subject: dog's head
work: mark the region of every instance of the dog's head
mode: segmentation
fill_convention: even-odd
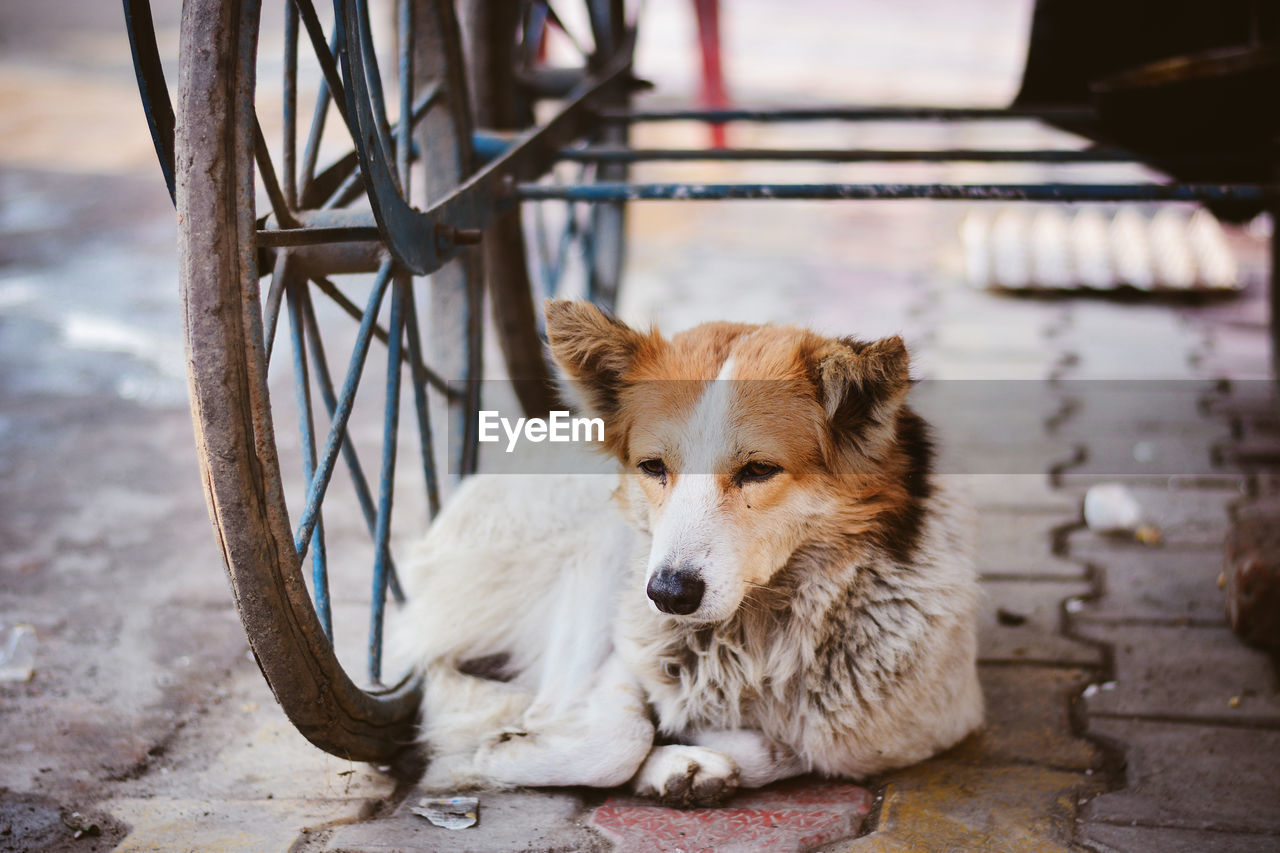
[[[880,533],[924,477],[901,447],[905,440],[927,455],[927,438],[903,404],[909,385],[907,352],[898,336],[870,343],[831,339],[794,327],[711,323],[665,339],[655,331],[638,332],[585,302],[547,302],[547,331],[552,353],[566,375],[577,405],[604,419],[606,444],[623,468],[622,502],[633,523],[653,536],[645,581],[649,600],[661,612],[708,623],[729,618],[753,589],[764,589],[798,550],[812,543]]]

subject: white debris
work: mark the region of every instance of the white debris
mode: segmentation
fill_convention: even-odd
[[[6,626],[0,623],[0,682],[29,682],[34,674],[34,669],[36,646],[36,633],[32,626],[21,624]]]
[[[1082,691],[1082,695],[1085,699],[1090,698],[1098,693],[1099,688],[1097,684],[1090,684]]]
[[[478,822],[478,798],[465,796],[420,799],[417,805],[411,808],[412,813],[425,818],[435,825],[443,828],[456,830],[472,827]]]
[[[1136,529],[1142,521],[1141,508],[1131,491],[1120,483],[1106,483],[1093,486],[1086,492],[1083,509],[1084,519],[1089,528],[1094,531],[1103,533],[1130,532]]]

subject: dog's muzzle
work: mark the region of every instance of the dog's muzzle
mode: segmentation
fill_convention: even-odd
[[[688,615],[697,610],[701,602],[706,586],[696,570],[681,567],[675,569],[664,567],[648,581],[646,594],[662,612],[678,615]]]

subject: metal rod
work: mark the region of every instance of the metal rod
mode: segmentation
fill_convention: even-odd
[[[358,306],[342,293],[332,281],[320,276],[314,276],[313,280],[319,289],[332,299],[338,306],[356,320],[362,320],[362,314]],[[414,384],[429,384],[450,399],[460,399],[460,394],[449,386],[448,382],[423,363],[420,370],[414,367]],[[373,335],[384,344],[388,343],[389,337],[387,331],[375,323],[373,327]]]
[[[369,677],[374,684],[381,684],[381,657],[387,586],[387,567],[390,561],[390,523],[393,505],[395,465],[397,450],[402,347],[404,335],[404,299],[412,297],[409,279],[404,273],[395,273],[392,293],[389,324],[391,336],[388,347],[383,433],[383,445],[375,542],[375,552],[369,644]]]
[[[333,97],[333,101],[349,130],[354,136],[355,131],[348,115],[343,84],[334,57],[334,51],[326,43],[322,27],[311,0],[294,0],[310,39],[324,78]],[[340,25],[335,21],[335,46],[337,42],[336,35]]]
[[[694,121],[721,123],[733,121],[760,122],[848,121],[977,121],[1000,120],[1039,120],[1078,124],[1097,122],[1096,114],[1089,110],[1069,109],[971,108],[907,106],[900,107],[836,107],[751,109],[600,110],[599,117],[606,121],[619,122]]]
[[[337,406],[337,400],[310,294],[306,294],[303,304],[306,336],[311,352],[311,360],[315,367],[315,377],[330,420],[334,417]],[[349,436],[344,436],[341,451],[349,472],[369,535],[373,539],[376,528],[376,510],[367,481],[354,444]],[[398,603],[404,602],[405,597],[399,583],[393,561],[388,565],[391,590]]]
[[[435,461],[434,445],[425,383],[415,380],[413,384],[415,409],[417,420],[425,486],[428,498],[429,517],[433,520],[440,510],[439,484]],[[422,348],[415,299],[411,298],[406,302],[406,326],[407,348],[415,377],[427,372],[422,357]]]
[[[258,174],[263,183],[270,201],[277,222],[285,228],[294,228],[297,224],[280,186],[261,127],[255,113],[254,120],[254,131],[255,159],[258,169]]]
[[[293,359],[295,392],[298,412],[298,422],[302,443],[302,455],[304,482],[310,487],[314,476],[316,463],[316,446],[309,377],[304,340],[303,302],[307,292],[305,282],[291,281],[286,284]],[[312,536],[312,583],[315,608],[323,629],[332,645],[333,631],[322,514],[318,512]]]
[[[291,277],[294,262],[290,253],[282,252],[277,254],[272,273],[272,278],[263,310],[264,316],[263,322],[264,332],[265,360],[268,365],[270,364],[281,304],[288,278]]]
[[[257,231],[257,245],[261,247],[290,247],[334,243],[376,241],[381,239],[379,231],[376,226],[339,226],[335,227],[261,229]]]
[[[285,8],[282,115],[283,123],[282,142],[283,148],[282,163],[284,199],[290,208],[296,208],[298,203],[297,184],[297,81],[298,59],[298,7],[288,3]]]
[[[391,276],[394,262],[387,260],[378,272],[358,331],[355,344],[315,477],[309,487],[301,518],[295,536],[295,545],[301,559],[305,554],[320,506],[332,475],[333,466],[346,432],[346,428],[354,403],[355,396],[372,336],[372,329]]]
[[[399,107],[399,118],[394,133],[397,164],[405,201],[410,203],[410,166],[412,158],[412,131],[414,67],[413,58],[413,4],[407,0],[399,0],[398,48],[399,52],[398,65],[400,102]]]
[[[636,184],[601,183],[580,185],[523,184],[516,187],[516,196],[523,201],[558,200],[601,202],[660,200],[870,200],[915,199],[1081,202],[1237,201],[1258,202],[1280,198],[1280,186],[1236,184],[804,184]]]
[[[653,161],[812,161],[835,162],[974,162],[1089,163],[1120,163],[1141,162],[1142,158],[1131,152],[1114,148],[1007,150],[973,149],[785,149],[753,148],[726,149],[674,148],[639,149],[611,146],[590,146],[560,150],[560,160],[582,162],[627,163]],[[1202,154],[1198,155],[1181,154],[1160,158],[1160,163],[1238,163],[1243,155]]]

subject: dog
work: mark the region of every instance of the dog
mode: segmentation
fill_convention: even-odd
[[[632,786],[636,792],[682,808],[720,803],[735,792],[808,772],[856,780],[921,761],[957,743],[982,724],[983,700],[976,673],[976,587],[968,510],[931,469],[933,450],[927,427],[905,402],[910,385],[908,356],[902,340],[833,339],[791,326],[709,323],[670,337],[634,329],[585,302],[551,301],[546,306],[547,338],[576,407],[606,422],[604,449],[617,461],[619,474],[477,475],[464,482],[417,548],[403,578],[410,598],[393,630],[391,646],[425,678],[421,731],[427,757],[424,786],[439,789],[522,786]]]

